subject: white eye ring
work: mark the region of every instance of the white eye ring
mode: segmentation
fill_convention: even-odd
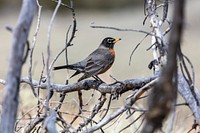
[[[109,43],[113,43],[112,39],[108,39],[107,42]]]

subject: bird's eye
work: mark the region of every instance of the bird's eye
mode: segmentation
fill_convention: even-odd
[[[107,42],[109,43],[113,43],[113,40],[112,39],[108,39]]]

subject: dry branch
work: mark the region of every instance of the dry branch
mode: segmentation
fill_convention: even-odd
[[[147,118],[147,122],[145,126],[143,132],[152,132],[157,128],[161,127],[163,119],[166,117],[172,107],[175,100],[176,94],[176,84],[174,84],[172,78],[177,71],[176,68],[176,57],[178,43],[182,40],[176,36],[170,36],[178,42],[172,42],[171,40],[168,47],[164,37],[170,30],[174,30],[167,18],[168,12],[168,0],[164,0],[162,4],[156,6],[156,0],[145,0],[146,12],[145,22],[149,18],[152,30],[150,33],[142,30],[126,29],[122,29],[114,27],[102,26],[90,26],[93,28],[99,28],[130,32],[137,32],[146,34],[145,38],[140,42],[138,44],[131,54],[130,61],[134,52],[146,37],[151,36],[152,40],[151,45],[149,49],[152,49],[154,61],[153,65],[155,72],[155,76],[150,76],[146,78],[130,79],[122,81],[117,81],[113,84],[108,84],[100,82],[96,80],[86,80],[70,84],[55,84],[51,82],[51,68],[61,54],[65,51],[66,60],[66,64],[68,64],[68,55],[67,47],[72,46],[72,42],[75,37],[77,23],[75,13],[73,0],[70,0],[70,6],[65,4],[60,0],[52,0],[58,2],[49,24],[47,36],[48,36],[46,67],[45,64],[47,75],[47,82],[42,82],[43,74],[44,70],[43,70],[39,81],[32,79],[32,59],[41,17],[41,7],[38,2],[39,9],[38,12],[38,19],[35,34],[33,40],[33,46],[31,51],[29,73],[28,77],[20,79],[21,67],[23,63],[24,48],[23,48],[26,42],[23,39],[23,44],[18,46],[23,49],[18,48],[18,52],[20,52],[19,64],[18,65],[10,63],[14,67],[18,67],[20,71],[16,71],[17,75],[6,81],[0,79],[0,83],[6,85],[7,88],[10,83],[14,81],[17,88],[13,91],[17,93],[9,93],[9,97],[17,99],[19,86],[19,82],[29,84],[36,95],[35,89],[38,89],[38,105],[37,114],[33,118],[28,112],[23,115],[23,117],[28,116],[29,121],[24,128],[18,124],[22,121],[22,118],[17,121],[16,125],[16,129],[23,130],[23,132],[37,132],[41,131],[43,126],[43,132],[57,133],[56,125],[60,126],[64,132],[93,132],[99,130],[104,131],[103,127],[114,121],[112,125],[117,121],[119,121],[119,117],[126,113],[125,112],[129,113],[125,119],[129,119],[134,116],[136,111],[141,113],[141,115],[136,117],[138,118],[126,125],[119,131],[121,132],[128,128],[141,118],[144,114],[148,113]],[[58,10],[61,4],[66,7],[71,11],[73,21],[72,30],[70,30],[70,25],[67,32],[65,46],[61,51],[53,60],[50,65],[50,52],[51,30]],[[177,79],[178,83],[177,87],[179,92],[183,97],[193,113],[197,124],[200,123],[200,108],[197,101],[200,101],[200,93],[194,86],[194,75],[192,79],[187,71],[186,75],[179,73]],[[82,107],[85,101],[82,98],[82,90],[88,91],[92,89],[98,91],[102,96],[99,103],[95,103],[94,109],[86,111],[90,112],[90,115],[86,116],[81,112],[85,111]],[[66,112],[61,112],[60,108],[64,106],[66,93],[78,92],[79,100],[79,111],[78,115]],[[156,98],[152,98],[154,102],[150,104],[150,110],[133,106],[138,99],[149,97],[143,95],[145,92],[153,87],[160,91],[159,93],[153,91]],[[108,111],[110,110],[112,100],[129,91],[134,92],[126,99],[126,103],[109,115]],[[57,92],[62,94],[56,106],[49,106],[49,102],[51,95],[56,94],[52,92]],[[94,120],[95,116],[100,114],[100,112],[105,111],[102,108],[106,100],[106,94],[110,94],[110,97],[105,114],[98,121]],[[48,92],[48,96],[45,100],[40,99],[39,89],[46,89]],[[71,120],[71,123],[64,119],[63,114],[67,114],[75,117]],[[73,126],[77,123],[73,122],[78,118],[84,118],[84,123],[78,123],[78,128]],[[169,24],[169,28],[164,32],[162,32],[162,25],[165,21]],[[156,10],[161,7],[164,10],[160,20]],[[25,33],[27,38],[30,25],[26,26],[20,33]],[[14,101],[15,106],[11,105],[14,109],[14,118],[16,117],[17,101]],[[14,38],[16,35],[20,36],[19,32],[20,28],[16,28],[14,31]],[[1,122],[1,127],[5,127],[4,125],[8,124],[8,120],[6,124]],[[182,56],[182,60],[186,59],[192,67],[187,58]],[[2,116],[2,122],[8,116]],[[136,131],[138,130],[143,123],[144,118]],[[173,127],[171,125],[168,131],[171,131]],[[164,69],[160,75],[160,68]],[[181,35],[181,30],[179,33],[173,35]],[[159,110],[160,112],[156,114],[155,111]],[[172,46],[172,50],[167,51],[167,48],[171,49]],[[4,112],[5,115],[6,108],[3,108]],[[71,31],[71,36],[69,36],[69,31]],[[168,52],[168,60],[166,60],[167,54]],[[187,67],[183,62],[183,67]],[[167,67],[162,67],[167,63]],[[191,86],[194,91],[190,90]],[[24,0],[25,4],[28,0]],[[17,42],[15,39],[13,44]],[[11,98],[7,98],[9,102]],[[28,19],[27,14],[25,19]],[[173,125],[173,118],[171,124]],[[9,125],[12,126],[13,122]],[[148,115],[153,113],[153,115]]]
[[[184,99],[190,108],[194,116],[197,123],[200,124],[200,105],[199,107],[196,101],[197,98],[198,101],[200,101],[200,93],[198,89],[196,88],[194,88],[194,91],[196,95],[196,99],[195,99],[191,92],[190,87],[181,73],[179,73],[178,76],[178,90],[181,95]]]
[[[100,98],[99,104],[98,102],[93,109],[91,114],[89,118],[90,119],[88,119],[83,123],[81,123],[79,129],[83,128],[84,127],[89,124],[99,111],[103,106],[106,100],[106,95],[104,94],[102,94]]]
[[[177,67],[177,61],[178,49],[180,49],[180,45],[181,41],[184,18],[184,1],[178,0],[175,3],[174,15],[173,18],[174,22],[172,25],[172,30],[170,36],[169,44],[168,48],[167,61],[162,70],[158,81],[155,85],[149,100],[149,111],[146,116],[146,122],[142,131],[142,133],[152,133],[161,128],[162,128],[162,123],[164,120],[168,115],[172,109],[175,104],[176,99],[177,95],[177,82],[178,78]],[[155,16],[155,1],[153,0],[147,0],[148,6],[148,12],[154,14]],[[159,30],[160,32],[160,29],[156,29]],[[156,17],[155,20],[157,20]]]
[[[35,2],[37,2],[38,8],[38,13],[37,24],[34,35],[32,43],[32,49],[31,47],[30,52],[29,66],[28,75],[31,83],[32,81],[32,72],[33,58],[33,53],[35,48],[37,37],[39,31],[41,19],[42,5],[41,7],[38,0]],[[34,95],[34,96],[38,97],[38,95],[35,91],[32,85],[31,87],[32,91]]]
[[[133,91],[139,89],[144,86],[151,81],[156,79],[156,76],[152,76],[150,77],[138,79],[131,79],[123,81],[120,81],[123,83],[109,84],[111,85],[94,80],[84,80],[79,82],[66,85],[56,84],[51,83],[50,85],[53,90],[57,92],[61,92],[68,93],[77,91],[82,90],[87,90],[94,89],[100,92],[101,93],[105,93],[114,94],[117,92],[119,92],[119,94],[122,94],[126,92],[131,90]],[[47,83],[40,83],[39,85],[39,81],[35,80],[32,81],[34,87],[36,88],[47,89],[48,86]],[[21,79],[21,83],[25,83],[30,84],[30,82],[29,78],[26,77]],[[0,83],[5,85],[7,83],[3,80],[0,80]]]
[[[44,119],[44,117],[41,117],[37,118],[32,121],[24,128],[23,132],[28,133],[30,133],[37,125],[37,124],[41,123]]]
[[[36,1],[32,0],[23,0],[23,2],[19,18],[17,24],[16,28],[14,30],[13,34],[12,49],[10,53],[9,66],[7,76],[7,80],[6,78],[7,83],[4,89],[5,90],[4,95],[3,106],[2,115],[1,119],[0,132],[9,133],[13,132],[17,114],[18,104],[19,86],[21,77],[21,73],[23,62],[24,49],[26,44],[29,33],[30,28],[34,15],[36,7]]]
[[[51,38],[51,32],[53,24],[54,21],[59,8],[61,4],[62,0],[59,0],[57,4],[56,8],[55,8],[53,13],[49,24],[48,26],[47,41],[48,39],[47,44],[47,54],[46,65],[47,81],[48,89],[47,87],[48,91],[46,104],[46,108],[47,110],[45,111],[49,110],[49,101],[52,95],[52,92],[50,84],[51,82],[51,75],[50,71],[51,73],[51,68],[49,68],[50,64],[50,60],[51,52],[50,53],[51,49],[50,50],[51,46],[51,42],[50,44]]]
[[[155,83],[158,80],[156,79],[155,79],[150,82],[146,84],[138,90],[136,94],[128,101],[127,102],[126,104],[117,110],[106,118],[101,121],[96,125],[95,125],[90,128],[83,131],[82,133],[93,132],[101,128],[110,122],[114,119],[116,118],[123,113],[128,110],[130,106],[131,106],[139,99],[142,94],[151,88],[152,88],[152,87]]]
[[[46,128],[47,132],[50,133],[58,133],[56,126],[56,118],[57,112],[55,110],[51,110],[49,113],[49,116],[45,118],[43,128]]]

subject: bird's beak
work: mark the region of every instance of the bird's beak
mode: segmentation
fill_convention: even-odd
[[[114,40],[113,43],[115,43],[121,40],[121,38],[118,38]]]

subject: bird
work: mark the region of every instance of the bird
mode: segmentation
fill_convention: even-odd
[[[115,54],[114,47],[115,43],[121,40],[121,38],[117,38],[117,39],[110,37],[106,37],[101,43],[98,48],[81,61],[70,65],[65,65],[54,67],[53,70],[67,69],[76,70],[76,72],[69,78],[71,78],[81,73],[83,73],[83,75],[82,77],[78,79],[78,82],[90,77],[92,77],[98,80],[103,81],[97,76],[107,71],[113,64],[115,59]]]

